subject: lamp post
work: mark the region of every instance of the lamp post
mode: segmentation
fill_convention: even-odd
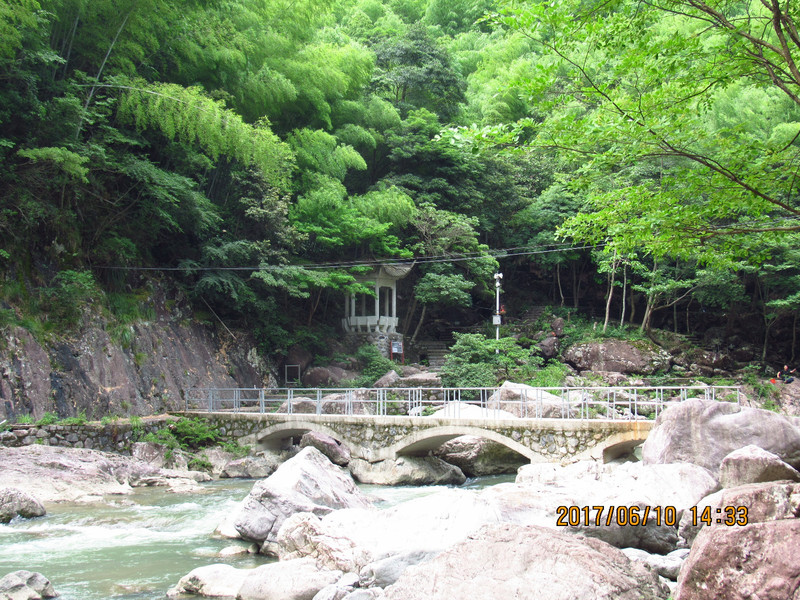
[[[501,322],[500,303],[500,293],[501,281],[503,277],[503,273],[495,273],[494,276],[495,280],[496,294],[496,311],[493,320],[496,327],[496,340],[500,341],[499,340],[499,331]],[[499,353],[499,348],[496,348],[496,353]]]

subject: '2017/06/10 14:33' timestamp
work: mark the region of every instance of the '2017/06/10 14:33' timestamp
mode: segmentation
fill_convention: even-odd
[[[557,526],[596,526],[617,524],[623,526],[629,525],[633,526],[646,525],[650,519],[658,525],[676,526],[678,512],[674,506],[593,506],[562,506],[557,506]],[[689,509],[693,526],[713,524],[731,526],[737,525],[742,526],[748,524],[748,508],[744,506],[730,506],[715,508],[708,506],[702,508],[695,506]]]

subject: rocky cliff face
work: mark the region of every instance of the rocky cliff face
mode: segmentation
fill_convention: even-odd
[[[128,415],[152,414],[182,407],[185,390],[196,387],[260,387],[274,380],[271,366],[258,356],[251,340],[243,333],[218,332],[211,326],[200,324],[188,318],[188,309],[183,309],[161,289],[155,289],[151,302],[155,309],[153,320],[130,325],[123,340],[109,334],[110,321],[97,315],[87,316],[80,331],[71,337],[40,344],[27,330],[17,327],[6,331],[0,339],[0,421],[30,414],[37,419],[47,410],[65,418],[84,410],[88,418],[99,418],[107,414]]]

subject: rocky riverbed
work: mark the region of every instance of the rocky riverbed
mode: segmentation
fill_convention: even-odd
[[[259,544],[261,551],[278,556],[279,562],[245,571],[210,565],[191,572],[171,590],[170,596],[219,594],[244,600],[272,599],[355,600],[374,598],[401,600],[441,598],[643,599],[701,600],[751,598],[785,600],[800,594],[800,486],[796,469],[800,464],[800,433],[792,421],[770,412],[723,403],[691,400],[664,411],[643,449],[643,461],[617,464],[579,463],[568,465],[540,464],[521,467],[515,482],[477,491],[450,489],[385,510],[367,506],[339,468],[312,451],[304,451],[255,488],[236,513],[232,527],[241,537]]]
[[[278,560],[253,568],[238,568],[222,561],[210,561],[181,577],[169,592],[170,597],[210,596],[243,600],[282,599],[333,600],[453,598],[621,599],[708,600],[719,598],[734,599],[786,600],[800,593],[800,444],[800,432],[793,421],[765,410],[691,399],[661,413],[638,462],[611,463],[535,464],[521,467],[514,481],[479,490],[450,488],[382,510],[354,484],[350,472],[325,456],[335,451],[339,463],[347,463],[345,450],[306,440],[304,449],[253,486],[249,495],[228,514],[218,531]],[[117,486],[129,485],[137,479],[122,469],[114,476]]]

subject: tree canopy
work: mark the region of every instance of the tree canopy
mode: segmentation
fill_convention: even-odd
[[[13,0],[0,6],[0,257],[5,270],[1,300],[16,308],[20,280],[33,289],[62,290],[65,273],[89,273],[109,295],[136,286],[137,269],[161,270],[181,285],[198,308],[236,325],[252,324],[265,353],[282,354],[294,341],[320,339],[337,324],[346,293],[372,293],[359,276],[382,260],[419,260],[400,292],[408,306],[404,329],[425,335],[427,318],[485,322],[492,309],[493,271],[503,269],[512,313],[547,301],[617,320],[690,332],[699,327],[743,328],[763,346],[780,338],[793,353],[798,307],[794,250],[800,229],[800,41],[797,4],[755,0],[565,0],[561,2],[494,0],[178,1]]]

